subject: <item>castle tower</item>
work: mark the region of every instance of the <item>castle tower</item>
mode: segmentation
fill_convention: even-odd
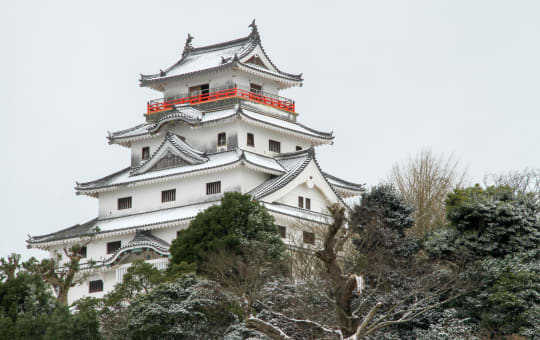
[[[99,203],[97,217],[87,222],[41,236],[31,236],[27,241],[29,247],[43,249],[53,254],[76,244],[87,244],[82,250],[83,264],[90,260],[96,263],[94,272],[85,283],[70,289],[69,302],[85,296],[100,297],[114,287],[134,260],[143,259],[162,269],[167,267],[170,244],[199,212],[219,203],[224,193],[232,191],[246,193],[262,203],[274,217],[285,243],[295,239],[309,247],[318,242],[312,231],[302,229],[303,222],[330,223],[326,207],[333,203],[345,204],[344,198],[359,195],[363,190],[362,185],[348,182],[323,172],[316,159],[315,148],[323,144],[332,144],[334,135],[299,124],[294,100],[280,96],[280,90],[302,85],[302,75],[283,72],[271,60],[262,46],[257,26],[253,21],[250,34],[244,38],[202,47],[193,47],[193,37],[188,35],[181,57],[175,64],[154,74],[141,76],[140,85],[161,92],[161,98],[148,101],[144,122],[136,126],[109,134],[108,143],[126,147],[131,153],[131,163],[124,169],[96,180],[76,184],[76,194],[95,197]]]

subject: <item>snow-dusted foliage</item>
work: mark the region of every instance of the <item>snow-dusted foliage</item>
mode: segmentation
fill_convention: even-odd
[[[248,328],[245,324],[241,323],[242,324],[235,324],[231,326],[227,330],[223,340],[271,340],[267,336],[257,331]]]
[[[530,251],[536,252],[536,256],[540,255],[540,222],[538,215],[540,208],[530,196],[515,194],[511,188],[505,187],[493,187],[485,189],[477,186],[465,189],[456,189],[449,197],[447,201],[448,218],[451,226],[455,231],[442,231],[434,233],[425,243],[427,250],[434,256],[443,258],[449,256],[469,261],[487,257],[503,257],[507,255]]]
[[[427,330],[419,329],[415,329],[415,339],[420,340],[476,340],[479,338],[474,335],[474,327],[469,323],[467,319],[460,319],[456,310],[451,308],[444,310],[442,317],[434,323],[430,325]]]
[[[220,339],[230,325],[238,322],[241,315],[240,308],[236,303],[234,298],[221,290],[215,282],[196,278],[192,276],[186,276],[174,282],[161,285],[149,293],[134,301],[128,309],[128,322],[125,331],[126,339],[202,339]]]

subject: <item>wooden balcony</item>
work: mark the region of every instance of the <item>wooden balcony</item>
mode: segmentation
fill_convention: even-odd
[[[233,87],[222,89],[212,89],[207,93],[191,96],[187,96],[165,100],[166,99],[160,99],[152,100],[147,103],[147,114],[154,114],[172,109],[174,105],[180,105],[184,104],[195,105],[231,98],[239,98],[270,106],[287,112],[295,114],[295,103],[290,99],[260,91],[253,92],[235,86]]]

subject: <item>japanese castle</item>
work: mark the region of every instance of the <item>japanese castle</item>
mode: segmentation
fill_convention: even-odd
[[[274,217],[282,238],[288,243],[291,238],[307,245],[316,243],[317,236],[302,226],[308,223],[328,223],[327,205],[334,203],[345,204],[345,199],[360,195],[364,186],[340,179],[323,171],[317,160],[315,147],[333,143],[333,134],[302,125],[293,100],[280,96],[280,91],[296,86],[302,86],[302,75],[283,72],[272,62],[262,45],[257,27],[253,21],[250,34],[242,38],[208,46],[194,47],[189,34],[179,61],[155,74],[141,75],[140,86],[159,91],[162,98],[148,101],[143,124],[108,134],[108,142],[127,148],[131,153],[131,162],[126,168],[92,181],[76,183],[76,194],[95,197],[98,202],[97,218],[49,234],[29,237],[27,246],[47,251],[52,255],[76,244],[85,245],[81,250],[82,269],[90,259],[96,263],[87,281],[69,290],[69,303],[86,296],[101,297],[115,287],[134,260],[143,259],[161,269],[167,267],[170,244],[198,213],[213,205],[219,204],[224,192],[247,193],[260,202]]]

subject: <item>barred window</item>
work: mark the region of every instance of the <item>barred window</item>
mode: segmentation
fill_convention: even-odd
[[[103,282],[104,281],[100,280],[89,281],[89,293],[102,292],[103,290]]]
[[[121,248],[121,241],[114,241],[112,242],[108,242],[107,245],[107,254],[111,254],[115,252],[117,250]]]
[[[307,244],[315,244],[315,234],[311,232],[303,231],[303,242]]]
[[[256,93],[257,94],[261,94],[262,92],[262,86],[257,84],[251,83],[250,84],[250,92]],[[253,58],[249,59],[252,60],[253,60]],[[262,62],[261,65],[262,67]]]
[[[148,160],[150,157],[150,147],[143,147],[142,150],[142,160]]]
[[[279,153],[281,152],[281,143],[279,141],[269,140],[269,151]]]
[[[217,181],[215,182],[207,183],[206,186],[206,193],[207,195],[216,194],[221,192],[221,181]]]
[[[162,203],[173,201],[177,200],[176,199],[176,189],[171,189],[169,190],[165,190],[161,192],[161,197]]]
[[[305,198],[305,209],[310,210],[311,210],[311,202],[310,198]]]
[[[227,142],[226,137],[226,133],[224,132],[218,134],[217,146],[226,146]]]
[[[286,227],[284,226],[276,226],[278,227],[278,231],[281,238],[286,238]]]
[[[298,207],[303,208],[304,208],[304,198],[302,196],[298,196]]]
[[[247,146],[252,146],[253,148],[254,144],[254,134],[252,133],[247,133]]]
[[[132,197],[125,197],[123,198],[119,198],[118,201],[118,210],[128,209],[132,208]]]
[[[87,247],[85,246],[81,246],[83,247],[80,247],[78,254],[82,258],[86,258],[87,256]]]

